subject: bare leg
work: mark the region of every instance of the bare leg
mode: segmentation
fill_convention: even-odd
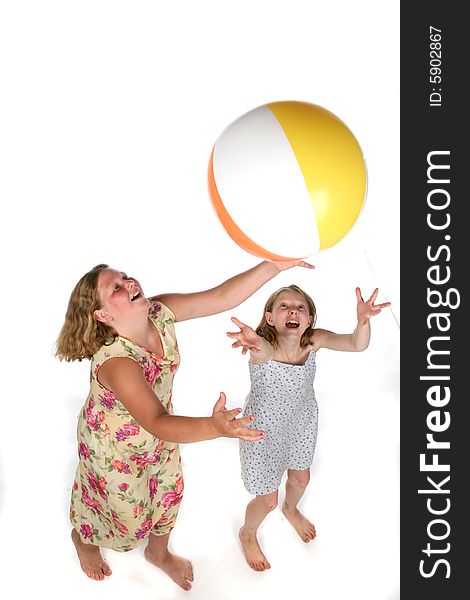
[[[192,566],[189,561],[173,554],[168,551],[168,544],[170,533],[160,536],[154,535],[150,535],[148,539],[148,544],[145,549],[144,554],[147,560],[164,571],[168,575],[182,588],[186,591],[191,590],[191,583],[194,579]]]
[[[98,546],[91,544],[84,543],[75,529],[72,529],[71,536],[75,546],[79,559],[82,570],[86,573],[87,576],[95,580],[103,580],[105,576],[111,575],[112,571],[102,557]]]
[[[262,551],[259,545],[256,534],[260,525],[270,511],[277,507],[278,497],[277,491],[269,494],[261,496],[256,496],[247,506],[244,524],[240,530],[239,535],[245,557],[250,567],[257,571],[263,571],[270,568],[270,565]]]
[[[309,481],[310,477],[309,469],[303,471],[293,470],[288,470],[288,476],[286,484],[286,496],[282,508],[283,513],[296,530],[302,540],[307,543],[314,539],[316,535],[315,526],[298,510],[297,505],[304,493]]]

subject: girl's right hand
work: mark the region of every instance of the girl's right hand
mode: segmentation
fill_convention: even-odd
[[[242,354],[246,354],[248,350],[259,353],[261,344],[261,339],[252,328],[240,321],[236,318],[232,316],[231,321],[240,328],[240,332],[227,332],[227,336],[237,340],[232,344],[232,348],[237,348],[242,346]]]
[[[254,417],[248,416],[236,418],[242,409],[238,408],[228,411],[225,406],[226,400],[225,394],[222,391],[218,400],[214,406],[212,417],[215,428],[220,437],[238,438],[247,441],[258,441],[264,437],[264,432],[254,429],[250,429],[245,426],[254,421]]]

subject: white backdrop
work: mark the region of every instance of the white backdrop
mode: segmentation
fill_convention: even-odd
[[[1,3],[0,8],[1,197],[3,426],[0,438],[1,568],[21,596],[51,590],[68,598],[103,599],[130,594],[141,599],[249,600],[290,593],[300,598],[390,600],[398,598],[399,562],[399,384],[398,361],[399,321],[399,3],[364,1],[183,1],[177,2],[57,1]],[[113,575],[104,582],[89,581],[79,568],[69,536],[68,501],[76,463],[75,418],[88,392],[88,363],[60,364],[52,354],[71,290],[82,274],[101,261],[138,276],[147,294],[193,291],[209,288],[258,262],[232,242],[217,220],[207,196],[206,169],[213,143],[222,130],[239,115],[265,102],[287,99],[304,100],[324,106],[345,121],[360,142],[368,165],[368,199],[361,219],[350,235],[334,248],[310,258],[317,270],[294,269],[281,274],[233,312],[176,325],[183,362],[175,382],[174,403],[178,414],[208,415],[221,389],[227,393],[229,407],[242,405],[249,386],[247,359],[231,349],[224,332],[231,329],[230,315],[256,326],[267,296],[280,286],[296,282],[316,300],[319,326],[345,333],[355,327],[355,285],[368,295],[378,285],[380,301],[390,300],[393,306],[372,322],[372,341],[365,354],[319,352],[315,389],[320,409],[319,437],[310,486],[300,506],[317,526],[317,540],[304,546],[278,510],[269,515],[259,537],[273,569],[260,575],[250,570],[242,556],[236,535],[249,497],[240,481],[237,440],[219,440],[181,446],[187,489],[171,544],[174,551],[193,560],[196,579],[189,596],[143,559],[142,547],[128,554],[106,553]]]

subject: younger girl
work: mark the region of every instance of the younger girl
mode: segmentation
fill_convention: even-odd
[[[391,303],[374,304],[378,293],[377,288],[367,302],[362,299],[360,289],[356,287],[357,305],[357,326],[351,334],[338,334],[322,329],[315,329],[316,309],[310,296],[294,284],[280,289],[271,295],[266,304],[262,320],[255,331],[237,319],[231,318],[241,331],[226,334],[236,340],[231,347],[243,347],[242,353],[250,352],[249,366],[251,382],[251,389],[245,405],[245,413],[255,417],[257,427],[265,432],[264,438],[249,444],[240,440],[240,451],[242,478],[247,491],[256,496],[247,506],[244,524],[240,530],[240,539],[247,562],[256,572],[271,568],[257,541],[257,530],[267,514],[277,506],[279,487],[283,474],[287,469],[286,493],[282,511],[304,542],[312,541],[316,534],[314,525],[296,508],[309,482],[309,468],[313,459],[317,434],[318,411],[313,388],[316,352],[321,348],[346,351],[363,351],[368,347],[370,336],[369,318],[378,314]]]

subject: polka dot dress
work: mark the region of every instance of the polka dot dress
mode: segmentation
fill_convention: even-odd
[[[249,427],[265,431],[265,438],[256,442],[246,442],[240,439],[240,454],[242,478],[247,491],[254,495],[263,495],[276,491],[279,487],[282,476],[286,469],[307,470],[312,464],[317,437],[318,409],[314,394],[313,383],[316,369],[315,351],[311,350],[306,362],[302,365],[295,365],[279,362],[271,359],[261,365],[249,364],[251,389],[245,405],[244,414],[254,416],[256,420]]]

